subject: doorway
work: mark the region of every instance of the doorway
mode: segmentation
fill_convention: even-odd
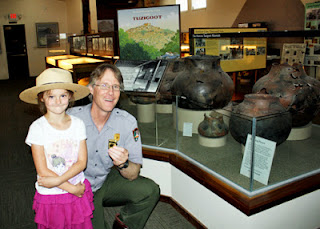
[[[9,79],[25,79],[29,77],[29,72],[28,59],[26,43],[25,30],[25,25],[3,25],[4,32],[5,44],[6,48],[7,58],[9,77]]]

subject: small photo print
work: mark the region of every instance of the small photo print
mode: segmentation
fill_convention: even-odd
[[[205,48],[196,48],[195,51],[196,51],[196,55],[205,55]]]
[[[195,44],[196,47],[201,47],[205,46],[205,39],[203,38],[197,38],[195,42],[196,46]]]
[[[264,47],[257,47],[257,55],[265,55],[266,53],[266,48]]]
[[[316,55],[320,55],[320,45],[314,45],[314,47],[313,54]]]
[[[246,54],[247,56],[251,55],[255,55],[256,54],[256,50],[254,49],[250,49],[246,48]]]

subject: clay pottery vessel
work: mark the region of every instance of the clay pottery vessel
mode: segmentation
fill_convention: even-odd
[[[200,56],[196,55],[183,58],[183,71],[180,71],[173,81],[171,91],[173,96],[178,95],[180,98],[178,106],[182,108],[189,109],[200,110],[217,109],[222,108],[228,104],[231,100],[234,92],[234,85],[230,76],[221,69],[220,64],[220,57],[207,55]]]
[[[230,119],[229,128],[231,134],[235,140],[244,145],[245,145],[247,136],[248,134],[252,134],[252,120],[255,116],[256,120],[256,136],[257,136],[276,142],[278,145],[284,142],[288,137],[290,133],[292,126],[292,120],[291,113],[286,111],[287,110],[283,107],[278,98],[272,95],[264,94],[247,94],[244,98],[243,102],[239,104],[232,107],[232,111]]]
[[[292,127],[299,127],[304,126],[310,122],[316,116],[320,109],[320,81],[307,75],[301,64],[296,64],[292,65],[286,64],[273,64],[268,74],[259,79],[253,86],[253,93],[269,94],[278,97],[281,103],[292,115]]]
[[[200,135],[209,138],[217,138],[222,137],[228,134],[228,128],[223,119],[223,115],[215,111],[212,111],[208,117],[205,113],[204,116],[204,120],[201,122],[200,123],[198,127],[198,131]]]
[[[159,89],[159,97],[157,101],[158,104],[171,104],[173,101],[171,90],[172,84],[175,78],[178,74],[179,73],[184,70],[184,62],[182,58],[178,58],[178,59],[171,60],[167,60],[168,62],[167,68],[162,78],[161,83]]]

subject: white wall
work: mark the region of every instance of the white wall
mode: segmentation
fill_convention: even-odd
[[[247,0],[207,0],[207,8],[198,10],[191,10],[191,0],[188,0],[189,10],[186,12],[181,12],[181,32],[188,32],[189,28],[210,27],[231,27]],[[160,5],[170,5],[175,4],[176,0],[160,0]],[[304,5],[307,3],[315,2],[318,0],[300,0]]]
[[[149,159],[144,159],[144,163],[141,174],[152,179],[160,185],[162,195],[170,196],[202,223],[210,229],[275,229],[282,229],[286,228],[295,229],[315,229],[320,227],[320,206],[319,202],[320,198],[320,190],[307,194],[258,213],[251,216],[246,215],[211,191],[206,188],[173,166],[168,163]]]
[[[45,68],[45,58],[48,54],[48,50],[45,48],[37,48],[36,31],[35,23],[40,22],[59,22],[59,32],[68,34],[73,33],[80,34],[83,29],[82,22],[82,9],[81,0],[12,0],[8,1],[0,1],[0,23],[1,27],[0,32],[0,43],[2,51],[0,55],[0,79],[9,79],[7,64],[7,61],[3,31],[3,25],[9,25],[7,15],[11,13],[21,14],[22,18],[17,24],[25,24],[26,39],[28,54],[30,76],[36,76],[42,72]]]
[[[191,0],[189,0],[189,10],[185,12],[181,12],[181,32],[188,32],[189,28],[210,27],[231,27],[236,18],[241,10],[246,0],[207,0],[207,9],[191,10]],[[170,5],[175,4],[176,0],[160,0],[160,5]]]

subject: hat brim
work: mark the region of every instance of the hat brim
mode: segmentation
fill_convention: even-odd
[[[56,83],[52,84],[48,84],[39,86],[35,86],[31,88],[25,90],[20,93],[19,98],[23,101],[27,103],[34,104],[38,104],[38,94],[45,91],[55,89],[64,89],[72,91],[74,94],[73,96],[75,101],[83,98],[89,95],[90,91],[88,87],[79,84],[71,83]]]

